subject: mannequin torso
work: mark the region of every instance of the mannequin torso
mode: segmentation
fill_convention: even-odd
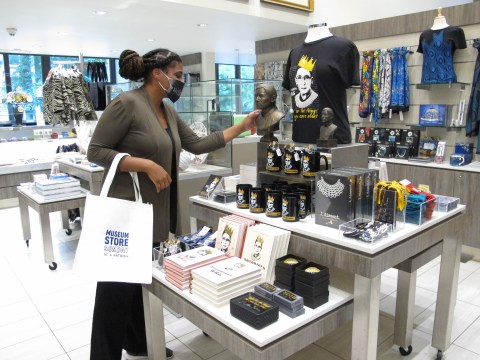
[[[328,37],[333,36],[333,35],[330,31],[326,23],[322,23],[320,24],[310,25],[308,29],[307,35],[304,41],[304,42],[308,43],[312,42]]]
[[[440,15],[440,16],[435,17],[434,22],[431,28],[429,29],[434,30],[438,30],[443,29],[449,26],[449,25],[446,20],[445,17]]]

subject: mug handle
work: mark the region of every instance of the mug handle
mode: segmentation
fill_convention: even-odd
[[[325,165],[326,165],[325,170],[328,170],[329,165],[327,157],[324,155],[320,155],[320,162],[321,164],[321,159],[324,159]]]

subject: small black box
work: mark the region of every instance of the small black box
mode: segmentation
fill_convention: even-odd
[[[257,329],[261,329],[278,320],[279,314],[279,306],[271,300],[252,292],[248,292],[230,300],[230,312],[232,316],[240,320]]]
[[[276,280],[274,281],[274,285],[280,288],[288,290],[293,291],[293,284],[286,284]]]
[[[327,294],[317,297],[303,297],[304,301],[304,306],[306,306],[310,308],[316,308],[328,302],[329,295],[328,291]]]
[[[290,271],[294,271],[296,267],[306,263],[308,261],[304,258],[299,256],[288,254],[280,258],[276,259],[276,266],[275,268],[276,270],[280,268]]]
[[[315,281],[321,281],[325,280],[325,277],[329,277],[329,268],[325,266],[313,262],[309,262],[301,266],[296,269],[296,279],[300,280],[301,278],[308,280],[303,282],[312,284],[311,283]]]
[[[328,292],[329,280],[326,280],[312,286],[301,281],[295,280],[295,293],[302,296],[303,298],[304,296],[311,297],[317,297],[323,295]]]
[[[294,277],[293,273],[289,275],[281,272],[276,272],[275,275],[275,280],[285,284],[289,284],[291,288],[292,287],[294,286]]]

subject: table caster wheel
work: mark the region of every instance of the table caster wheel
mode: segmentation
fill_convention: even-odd
[[[440,349],[439,351],[438,349],[437,354],[436,360],[441,360],[443,357],[443,353]]]
[[[72,234],[72,230],[70,229],[65,229],[66,236],[67,235],[71,235]]]
[[[26,246],[29,247],[29,241],[31,240],[25,240]]]
[[[411,354],[412,350],[412,346],[410,344],[407,349],[406,351],[405,348],[401,347],[399,347],[399,351],[402,356],[406,356],[410,354]]]
[[[52,262],[52,264],[48,266],[51,271],[52,269],[52,271],[57,269],[57,264],[56,262]]]

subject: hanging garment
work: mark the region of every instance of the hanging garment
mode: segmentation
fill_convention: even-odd
[[[375,50],[373,56],[372,74],[371,79],[371,91],[370,106],[374,121],[374,124],[377,125],[379,118],[379,81],[380,59],[380,50]]]
[[[395,112],[404,112],[409,110],[409,79],[407,59],[408,51],[407,47],[398,47],[392,49],[392,88],[390,109]]]
[[[96,120],[97,118],[89,96],[88,89],[81,73],[76,69],[65,69],[58,67],[49,72],[42,89],[43,97],[44,117],[45,121],[54,125],[60,123],[67,126],[71,120]]]
[[[457,80],[453,64],[453,56],[456,49],[462,49],[466,48],[466,42],[463,29],[455,26],[449,26],[445,28],[436,30],[425,30],[420,36],[417,52],[424,53],[422,71],[422,83],[428,84],[447,83],[456,82]]]
[[[371,82],[373,61],[373,51],[365,51],[361,54],[363,55],[363,59],[361,75],[360,99],[359,104],[359,117],[365,118],[369,115],[371,111],[370,106],[371,86]]]
[[[470,97],[466,117],[466,136],[473,137],[478,135],[477,142],[476,153],[480,155],[480,136],[478,136],[480,131],[480,38],[478,38],[473,40],[473,47],[477,49],[477,55],[474,72]]]
[[[386,49],[382,49],[380,56],[379,84],[379,110],[382,115],[388,112],[390,104],[391,96],[392,69],[391,56],[391,51]]]

